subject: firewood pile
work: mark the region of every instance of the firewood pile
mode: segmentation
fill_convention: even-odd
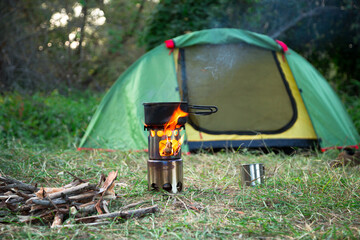
[[[39,187],[24,183],[8,176],[0,176],[0,208],[6,208],[17,215],[19,222],[31,223],[40,222],[51,225],[52,228],[62,226],[74,226],[74,224],[70,225],[63,224],[66,219],[72,219],[75,224],[80,223],[84,223],[88,225],[97,225],[109,223],[113,219],[121,219],[125,220],[130,218],[143,216],[146,214],[158,211],[158,206],[154,205],[149,207],[131,210],[127,210],[142,204],[145,202],[134,203],[123,207],[115,212],[110,212],[108,208],[109,201],[117,198],[114,191],[115,181],[118,171],[109,173],[106,178],[103,174],[100,178],[98,184],[90,184],[87,180],[83,180],[71,174],[75,178],[72,182],[59,188]]]

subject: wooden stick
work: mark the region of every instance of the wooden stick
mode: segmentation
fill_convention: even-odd
[[[72,207],[71,210],[73,215],[80,213],[80,215],[84,214],[93,213],[91,212],[96,212],[95,203],[92,203],[91,205],[75,207]]]
[[[111,218],[115,218],[119,217],[123,219],[126,219],[140,217],[146,214],[151,213],[156,213],[154,212],[158,211],[158,205],[155,205],[150,207],[127,211],[121,211],[105,214],[98,215],[75,219],[76,222],[84,222],[86,223],[93,222],[98,219]]]
[[[0,195],[0,200],[6,200],[10,198],[21,198],[17,195]]]
[[[99,188],[102,184],[103,181],[104,183],[106,178],[105,175],[103,173],[100,175],[100,177],[97,185]]]
[[[96,204],[95,207],[98,213],[99,214],[103,214],[102,209],[101,211],[101,206],[100,206],[104,196],[108,190],[112,190],[114,187],[114,182],[117,177],[118,171],[115,172],[113,171],[109,173],[108,176],[105,181],[102,188],[100,188],[100,192],[102,193],[100,198]]]
[[[110,212],[107,206],[108,206],[108,205],[107,201],[102,201],[102,207],[106,213],[110,213]]]
[[[30,199],[30,198],[35,196],[35,194],[26,194],[20,191],[16,191],[16,194],[19,196],[24,198],[25,200]]]
[[[102,221],[100,222],[87,223],[83,224],[73,224],[61,225],[55,226],[59,228],[59,227],[63,228],[68,227],[70,228],[82,226],[95,226],[107,224],[112,223],[109,221]]]
[[[92,191],[90,192],[78,195],[76,195],[68,197],[62,198],[51,199],[52,201],[53,203],[57,205],[59,204],[63,204],[74,201],[78,201],[90,198],[96,195],[97,193],[96,191]],[[52,204],[50,200],[50,199],[46,198],[47,199],[39,199],[36,197],[32,198],[31,197],[31,202],[35,204],[46,206],[51,206]]]
[[[68,171],[65,171],[65,172],[73,177],[75,177],[73,178],[81,182],[82,183],[88,182],[74,175]]]
[[[102,188],[99,190],[101,191],[105,192],[104,193],[109,190],[109,189],[114,187],[113,184],[115,180],[117,177],[118,171],[115,172],[113,171],[109,173],[108,176],[105,181]]]
[[[64,214],[59,212],[58,211],[55,215],[53,222],[51,226],[51,228],[55,228],[56,227],[62,225],[63,220],[64,216]]]
[[[59,198],[63,196],[64,195],[74,195],[78,193],[84,192],[90,190],[97,190],[97,186],[89,183],[84,183],[77,186],[65,189],[62,191],[53,193],[48,195],[47,197],[48,197],[51,199]],[[40,199],[37,197],[33,198],[31,198],[26,201],[26,204],[30,203],[35,199]]]
[[[54,193],[49,195],[48,197],[52,199],[61,197],[63,195],[61,194],[68,195],[74,195],[78,193],[85,192],[89,190],[97,190],[97,189],[96,185],[88,183],[84,183],[77,186],[70,188],[66,189],[63,191]]]
[[[20,197],[16,197],[18,198],[10,198],[5,201],[5,203],[14,204],[24,202],[24,198]]]
[[[5,188],[11,185],[10,189],[11,188],[15,188],[26,191],[29,191],[33,193],[39,190],[38,188],[33,186],[29,184],[27,184],[15,179],[8,176],[0,176],[0,181],[4,182],[5,183],[10,185],[4,186]],[[2,188],[1,186],[0,189]]]
[[[58,212],[59,210],[59,209],[55,203],[54,203],[50,197],[47,197],[47,198],[50,202],[52,205],[52,207],[53,205]]]
[[[32,205],[29,211],[27,212],[31,213],[41,210],[47,209],[47,210],[51,209],[55,209],[51,207],[53,207],[53,205]],[[60,204],[56,206],[59,208],[67,208],[70,206],[67,204]]]
[[[78,185],[82,183],[78,180],[75,180],[73,181],[68,184],[63,186],[63,188],[70,188]]]
[[[69,200],[73,201],[77,201],[86,199],[91,198],[97,195],[98,194],[97,191],[90,191],[82,194],[71,196],[68,197]]]
[[[97,202],[94,201],[90,202],[83,204],[79,206],[74,206],[70,208],[70,211],[72,215],[76,215],[78,217],[82,215],[85,215],[96,211],[95,205],[96,203]]]
[[[48,211],[40,213],[41,214],[30,216],[22,216],[22,219],[18,219],[21,221],[19,222],[25,222],[38,221],[39,219],[46,220],[44,219],[53,216],[54,212],[63,213],[61,214],[65,214],[69,211],[68,210],[67,208],[60,208],[58,211],[53,209],[53,210]]]
[[[57,198],[59,199],[55,199],[51,201],[48,199],[34,199],[33,198],[32,203],[39,205],[46,206],[52,206],[56,205],[63,204],[67,203],[67,201],[63,199]]]
[[[134,203],[121,207],[121,210],[125,210],[131,208],[132,208],[145,203],[149,202],[151,201],[142,201]]]

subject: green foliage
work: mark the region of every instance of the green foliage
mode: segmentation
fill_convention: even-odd
[[[342,94],[341,98],[344,103],[351,118],[358,132],[359,134],[360,132],[360,98],[357,96],[353,96],[345,94]]]
[[[0,38],[0,93],[11,91],[17,91],[22,93],[49,92],[57,88],[61,92],[66,92],[68,88],[78,89],[91,88],[97,90],[103,90],[110,86],[124,70],[140,56],[144,53],[143,49],[136,46],[138,34],[143,26],[147,15],[155,3],[151,1],[119,0],[104,1],[92,0],[45,1],[41,0],[27,1],[19,1],[5,0],[0,2],[0,27],[2,31]],[[102,17],[102,23],[96,22]]]
[[[211,20],[212,12],[210,9],[218,7],[221,1],[217,0],[210,0],[198,1],[194,0],[186,1],[184,0],[180,1],[164,0],[159,3],[151,17],[147,26],[147,29],[143,40],[146,44],[148,49],[151,49],[165,40],[184,34],[190,31],[194,31],[208,27]]]
[[[5,147],[14,140],[19,141],[23,144],[33,147],[38,146],[42,146],[59,149],[72,147],[77,145],[88,124],[93,113],[100,99],[100,94],[96,94],[89,92],[79,93],[72,93],[68,96],[61,95],[55,90],[49,95],[38,93],[31,96],[27,95],[21,95],[18,93],[12,93],[4,96],[0,96],[0,137]]]

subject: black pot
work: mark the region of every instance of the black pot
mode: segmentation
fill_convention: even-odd
[[[145,125],[154,126],[162,126],[167,123],[170,119],[174,111],[180,106],[181,110],[190,114],[203,115],[209,115],[213,113],[217,112],[218,108],[214,106],[189,105],[186,102],[159,102],[155,103],[144,103],[145,121]],[[182,117],[178,119],[178,125],[183,125],[187,122],[188,116]]]

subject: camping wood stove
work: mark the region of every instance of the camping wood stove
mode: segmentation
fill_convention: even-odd
[[[184,126],[187,121],[187,117],[189,113],[195,114],[208,115],[216,112],[217,108],[213,106],[191,106],[184,102],[164,102],[160,103],[144,103],[145,117],[145,129],[149,131],[148,144],[149,160],[147,161],[148,171],[148,190],[158,190],[162,189],[172,193],[182,192],[183,186],[183,161],[181,158],[181,146],[185,137],[181,133],[185,126]],[[195,109],[195,112],[189,112],[188,109]]]
[[[186,103],[173,103],[144,103],[145,113],[145,129],[149,130],[148,144],[149,159],[147,163],[148,169],[148,190],[158,190],[162,189],[174,193],[182,191],[183,183],[183,162],[181,158],[181,145],[183,141],[183,137],[180,134],[187,120],[187,107]]]

